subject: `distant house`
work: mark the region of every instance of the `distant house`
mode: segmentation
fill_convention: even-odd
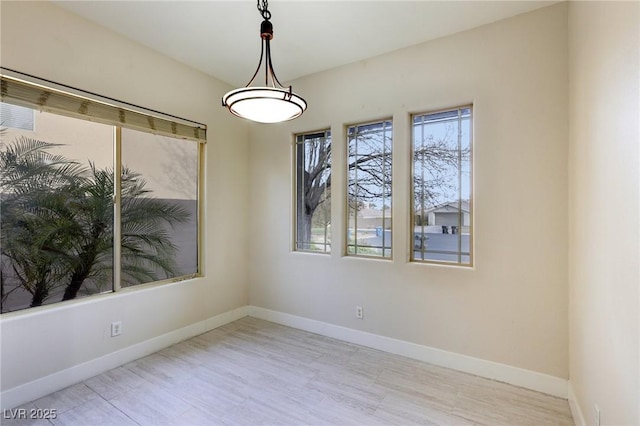
[[[471,222],[470,219],[470,210],[469,201],[464,200],[460,203],[456,201],[451,201],[440,204],[430,208],[424,211],[424,217],[426,217],[426,225],[447,226],[457,226],[462,225],[463,229],[468,228]],[[416,223],[422,224],[422,215],[419,213],[416,214]],[[462,218],[459,218],[459,210],[462,210]]]
[[[391,209],[387,208],[383,210],[367,207],[366,207],[359,210],[357,214],[357,224],[353,217],[349,217],[349,227],[353,227],[357,226],[358,229],[374,229],[378,227],[384,227],[384,229],[390,229],[392,216],[391,213]]]

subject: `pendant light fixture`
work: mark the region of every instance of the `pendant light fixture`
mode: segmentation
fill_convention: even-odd
[[[270,21],[271,14],[268,10],[268,0],[257,0],[257,7],[264,20],[261,24],[261,53],[258,66],[252,78],[245,87],[233,90],[225,94],[222,99],[222,105],[228,108],[232,114],[253,121],[263,123],[275,123],[289,120],[299,117],[305,110],[307,105],[304,99],[292,92],[292,86],[284,87],[277,78],[274,71],[271,58],[270,42],[273,37],[273,27]],[[264,61],[264,86],[251,86],[263,66]]]

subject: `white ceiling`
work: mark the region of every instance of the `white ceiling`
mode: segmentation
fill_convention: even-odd
[[[269,4],[274,28],[274,38],[272,42],[272,59],[277,76],[283,83],[304,76],[472,28],[552,4],[557,1],[373,1],[361,0],[341,1],[271,0]],[[259,29],[262,18],[257,10],[255,1],[247,0],[223,1],[72,1],[52,0],[59,6],[86,18],[166,55],[235,86],[244,86],[255,71],[260,53]]]

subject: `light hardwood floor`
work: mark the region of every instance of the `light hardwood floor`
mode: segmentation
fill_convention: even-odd
[[[574,425],[566,400],[352,344],[249,317],[231,323],[22,406],[27,409],[57,409],[57,418],[53,420],[23,421],[3,419],[2,425],[32,424],[89,425],[409,425]]]

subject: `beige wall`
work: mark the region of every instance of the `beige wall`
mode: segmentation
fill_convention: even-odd
[[[245,125],[238,120],[229,119],[227,112],[218,106],[220,97],[229,87],[209,77],[45,2],[3,2],[1,8],[1,62],[3,66],[153,109],[208,124],[208,143],[206,149],[206,190],[205,278],[174,284],[134,290],[120,296],[109,295],[4,315],[0,324],[2,336],[1,359],[1,387],[3,391],[200,321],[247,304],[246,233],[248,202],[248,132]],[[122,319],[123,335],[115,339],[109,337],[110,322]]]
[[[32,131],[6,127],[1,137],[3,143],[10,144],[20,138],[26,138],[35,139],[58,145],[59,146],[51,148],[47,151],[57,155],[62,155],[69,159],[77,161],[88,167],[88,160],[93,161],[98,168],[113,167],[113,151],[114,127],[99,123],[34,110],[34,127]]]
[[[565,378],[568,374],[567,205],[567,151],[568,125],[566,4],[562,4],[295,81],[293,88],[309,102],[309,110],[296,121],[274,126],[253,126],[250,145],[251,237],[250,301],[253,305]],[[465,105],[474,103],[474,192],[475,268],[462,268],[408,264],[410,241],[409,114]],[[393,231],[394,259],[390,261],[343,257],[345,214],[345,124],[390,117],[394,119]],[[332,227],[333,253],[329,256],[291,252],[291,216],[283,213],[292,206],[292,134],[330,127],[333,135]],[[355,305],[364,306],[365,320],[355,320]]]
[[[639,308],[640,286],[640,219],[639,202],[640,86],[640,2],[574,2],[569,7],[570,89],[569,219],[570,345],[570,382],[587,424],[595,424],[594,404],[600,407],[602,425],[640,425],[640,325]]]

